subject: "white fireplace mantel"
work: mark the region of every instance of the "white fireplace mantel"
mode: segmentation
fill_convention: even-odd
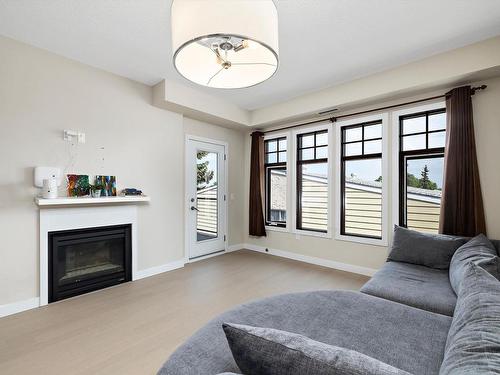
[[[65,230],[89,228],[106,226],[131,224],[132,244],[132,280],[136,280],[138,275],[137,262],[138,247],[137,228],[137,203],[150,201],[148,197],[110,197],[108,198],[66,198],[50,199],[50,204],[48,199],[38,199],[37,203],[39,207],[39,230],[40,264],[40,306],[48,305],[48,253],[49,249],[48,236],[50,232]],[[117,198],[135,198],[124,201]],[[113,199],[112,203],[103,201],[107,199]],[[90,203],[98,199],[99,203]],[[147,198],[147,200],[143,199],[136,200],[139,198]]]
[[[99,205],[121,204],[132,203],[150,202],[150,196],[115,196],[113,197],[101,197],[97,198],[85,197],[63,197],[51,199],[47,199],[39,197],[35,197],[35,203],[40,207],[72,206]]]

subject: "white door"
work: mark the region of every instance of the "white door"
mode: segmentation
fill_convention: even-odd
[[[195,139],[188,136],[186,142],[186,213],[187,217],[186,240],[188,258],[192,259],[225,250],[226,232],[226,158],[225,145],[210,141]]]

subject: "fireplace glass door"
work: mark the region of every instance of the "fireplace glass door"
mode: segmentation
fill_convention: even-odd
[[[49,286],[49,298],[51,302],[131,280],[130,263],[131,259],[130,226],[118,226],[58,232],[51,233],[49,237],[51,264]]]

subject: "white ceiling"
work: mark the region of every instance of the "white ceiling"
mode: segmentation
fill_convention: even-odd
[[[256,109],[313,91],[344,82],[488,38],[500,34],[500,0],[275,0],[278,8],[280,43],[280,67],[276,75],[267,82],[252,88],[236,90],[200,89],[247,109]],[[172,66],[169,17],[171,0],[0,0],[0,34],[40,47],[75,60],[151,85],[165,78],[196,87],[186,81],[176,73]]]

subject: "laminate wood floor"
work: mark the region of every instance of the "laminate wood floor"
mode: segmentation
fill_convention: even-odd
[[[347,289],[356,290],[367,281],[366,277],[245,250],[236,252],[189,264],[184,268],[60,302],[0,319],[0,374],[41,374],[54,375],[107,374],[155,374],[167,357],[186,339],[199,328],[216,315],[234,306],[251,300],[282,293],[323,289]]]

